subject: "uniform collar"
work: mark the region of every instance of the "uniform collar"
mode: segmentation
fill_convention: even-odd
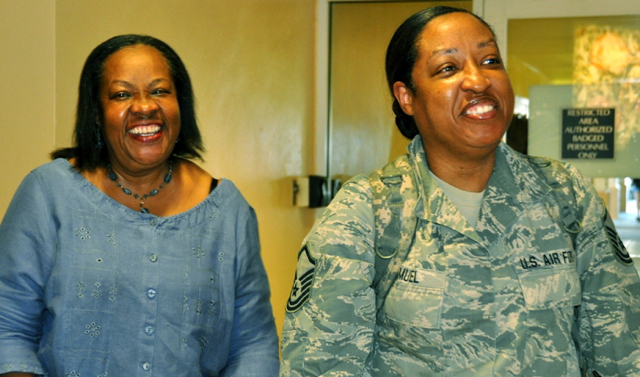
[[[533,203],[538,201],[549,193],[551,189],[548,185],[533,168],[527,157],[517,152],[502,142],[496,150],[496,159],[493,173],[488,183],[488,187],[494,188],[514,196],[517,202],[522,203]]]
[[[418,194],[418,199],[414,209],[414,213],[418,218],[454,229],[472,239],[481,241],[475,230],[460,213],[453,203],[449,200],[430,174],[426,156],[420,135],[417,135],[408,146],[409,158],[416,176],[416,183]]]
[[[487,195],[491,196],[491,202],[500,201],[499,197],[511,196],[513,205],[519,207],[523,204],[536,202],[549,193],[549,187],[532,167],[526,157],[515,151],[504,143],[500,143],[496,150],[495,166],[485,191],[485,200]],[[417,135],[408,146],[409,159],[416,175],[418,198],[414,211],[415,215],[425,220],[442,224],[466,234],[472,238],[477,238],[476,232],[461,215],[455,206],[444,194],[430,174],[426,156],[420,135]],[[519,209],[512,208],[517,213]]]

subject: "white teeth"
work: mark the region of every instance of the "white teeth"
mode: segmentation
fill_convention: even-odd
[[[467,114],[472,115],[481,115],[486,113],[490,111],[495,107],[491,105],[486,105],[484,106],[479,106],[467,111]]]
[[[150,136],[156,133],[160,130],[161,127],[157,125],[152,125],[148,126],[142,126],[136,127],[128,131],[130,133],[138,135],[146,136]]]

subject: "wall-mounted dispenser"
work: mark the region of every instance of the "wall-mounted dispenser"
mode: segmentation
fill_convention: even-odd
[[[303,177],[295,177],[293,180],[293,206],[315,208],[322,207],[328,205],[332,197],[332,191],[328,184],[326,177],[314,175]]]

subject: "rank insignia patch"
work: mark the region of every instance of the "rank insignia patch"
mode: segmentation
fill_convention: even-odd
[[[619,261],[625,265],[632,265],[633,261],[628,252],[624,244],[620,238],[616,230],[612,220],[607,211],[605,215],[604,222],[605,230],[615,256]]]
[[[300,250],[298,257],[298,262],[292,289],[289,299],[287,302],[286,307],[286,312],[294,312],[300,309],[309,298],[311,293],[311,289],[315,272],[315,266],[316,262],[310,255],[306,245]]]

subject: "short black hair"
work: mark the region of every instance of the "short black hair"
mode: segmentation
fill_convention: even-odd
[[[418,56],[418,49],[417,44],[419,36],[429,22],[438,17],[450,13],[461,12],[471,14],[486,26],[495,37],[494,31],[483,19],[466,9],[444,6],[435,6],[418,12],[411,16],[400,25],[391,39],[386,52],[385,68],[388,85],[393,99],[392,109],[396,117],[395,122],[402,135],[409,139],[413,139],[419,132],[414,118],[403,111],[399,103],[393,94],[393,86],[395,82],[403,82],[411,91],[415,92],[415,87],[412,81],[412,72]]]
[[[145,45],[156,49],[163,55],[167,62],[174,82],[180,113],[181,124],[179,136],[173,150],[173,155],[183,158],[192,159],[196,158],[201,160],[204,149],[195,113],[195,101],[191,81],[185,65],[177,54],[168,44],[151,36],[135,34],[127,34],[113,37],[98,45],[90,54],[86,60],[80,78],[76,116],[72,147],[57,149],[51,153],[52,159],[59,158],[76,158],[75,166],[80,170],[93,170],[99,166],[105,166],[110,163],[107,148],[97,147],[100,142],[100,138],[104,141],[103,131],[98,127],[97,122],[104,115],[100,100],[100,92],[104,70],[104,65],[107,59],[114,53],[125,47],[137,45]]]

